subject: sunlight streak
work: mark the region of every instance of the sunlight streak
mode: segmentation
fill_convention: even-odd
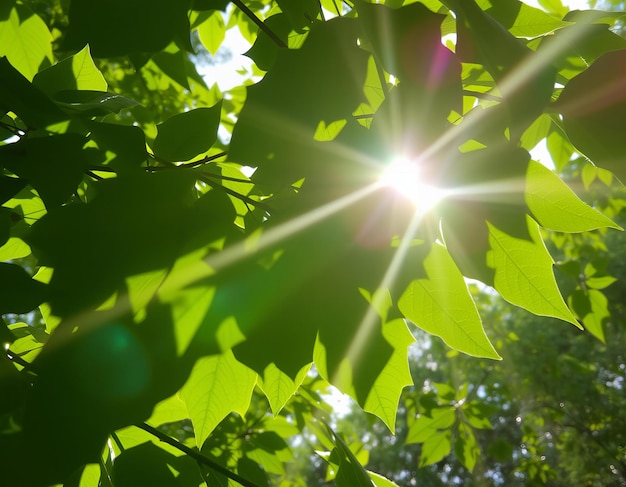
[[[506,79],[498,85],[498,89],[504,97],[510,96],[519,90],[529,81],[539,75],[541,71],[552,65],[555,60],[569,49],[572,42],[593,28],[593,23],[574,30],[566,30],[558,41],[542,44],[541,48],[530,55],[514,69],[510,72]],[[422,152],[421,157],[427,159],[434,157],[438,153],[452,144],[459,144],[465,134],[469,132],[485,118],[491,114],[485,110],[472,110],[465,115],[461,123],[453,126]]]
[[[253,243],[248,239],[233,245],[216,254],[211,255],[203,261],[214,270],[218,271],[232,264],[242,258],[267,248],[316,224],[363,199],[374,192],[380,187],[376,184],[371,184],[367,186],[297,217],[276,227],[266,231]]]
[[[401,268],[401,266],[409,250],[419,227],[426,213],[420,210],[416,210],[384,275],[376,291],[372,295],[372,300],[369,305],[365,314],[358,327],[353,339],[346,351],[345,355],[354,370],[356,369],[360,361],[363,360],[362,353],[371,337],[377,330],[377,324],[381,318],[378,311],[384,303],[385,295],[381,290],[387,290],[391,288]],[[330,383],[340,383],[337,377],[332,377]]]

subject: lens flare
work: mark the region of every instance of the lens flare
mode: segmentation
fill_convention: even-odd
[[[418,162],[402,157],[397,157],[387,166],[379,178],[382,185],[392,188],[412,202],[420,211],[426,211],[437,205],[442,199],[446,197],[446,191],[424,182]]]

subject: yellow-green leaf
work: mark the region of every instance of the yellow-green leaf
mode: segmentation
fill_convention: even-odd
[[[527,216],[529,233],[533,241],[513,237],[501,231],[489,223],[489,239],[491,248],[487,257],[488,265],[495,269],[494,286],[504,299],[537,315],[555,317],[571,323],[578,327],[581,327],[565,303],[557,285],[552,269],[553,261],[541,238],[537,223]]]
[[[30,81],[45,63],[50,64],[52,59],[52,51],[51,47],[52,37],[46,25],[41,18],[24,5],[16,4],[11,8],[12,1],[4,1],[0,7],[0,33],[0,56],[6,56],[11,64],[15,68]]]
[[[295,393],[305,378],[310,368],[310,364],[302,368],[297,375],[296,380],[292,380],[290,376],[279,369],[272,363],[266,367],[262,379],[259,377],[258,385],[268,399],[273,414],[277,415],[287,402]]]
[[[538,162],[530,161],[528,167],[526,179],[526,201],[529,208],[541,226],[557,231],[566,232],[582,232],[607,227],[622,229],[610,219],[585,203],[553,172]]]
[[[385,423],[392,433],[395,433],[395,422],[399,399],[403,388],[413,384],[408,363],[408,348],[415,340],[403,320],[398,319],[384,324],[382,332],[384,337],[394,347],[394,352],[374,384],[362,409],[377,416]]]
[[[452,348],[474,356],[498,359],[500,358],[485,334],[480,317],[461,273],[446,249],[440,245],[435,244],[423,264],[429,278],[414,280],[399,299],[398,306],[405,317],[427,332],[440,337]]]
[[[196,363],[188,380],[180,391],[180,397],[186,404],[194,429],[197,447],[201,447],[205,440],[218,424],[229,414],[234,411],[243,416],[246,412],[250,403],[251,397],[257,378],[257,374],[237,360],[230,349],[219,355],[201,358]]]
[[[103,76],[94,63],[91,56],[89,46],[85,46],[82,50],[77,53],[38,73],[32,83],[54,99],[55,94],[65,90],[85,90],[107,92],[108,86]]]

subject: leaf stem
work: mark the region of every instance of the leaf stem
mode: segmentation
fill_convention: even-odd
[[[218,188],[230,195],[246,203],[248,203],[254,206],[262,209],[269,212],[269,207],[260,202],[248,197],[248,196],[241,194],[229,188],[222,185],[217,185],[213,184],[211,180],[205,175],[200,175],[198,179],[202,181],[213,188]]]
[[[234,481],[245,487],[258,487],[257,485],[250,481],[229,470],[198,452],[181,443],[177,440],[163,433],[157,429],[145,423],[137,424],[135,426],[151,434],[156,437],[161,441],[166,443],[178,449],[201,464],[205,465],[213,470],[222,474]]]
[[[251,180],[247,179],[240,178],[221,175],[208,173],[204,172],[205,173],[201,173],[206,177],[213,178],[220,180],[224,180],[242,183],[247,184],[254,184]]]
[[[498,96],[487,93],[477,92],[469,90],[463,90],[463,95],[470,96],[486,100],[501,102],[505,101],[504,100],[503,98]]]
[[[232,0],[232,3],[235,5],[248,17],[267,35],[280,47],[285,49],[289,47],[260,19],[240,0]]]
[[[150,172],[155,172],[163,170],[194,168],[214,161],[219,158],[226,156],[228,152],[221,152],[210,156],[206,156],[201,159],[178,165],[172,162],[163,160],[162,158],[158,158],[152,155],[152,156],[156,161],[167,165],[164,166],[147,166],[146,170]]]

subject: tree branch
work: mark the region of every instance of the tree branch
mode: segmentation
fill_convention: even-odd
[[[245,487],[258,487],[257,485],[250,481],[229,470],[198,452],[190,448],[153,427],[145,423],[134,425],[156,437],[161,441],[166,443],[178,449],[201,464],[206,466],[213,470],[222,474]]]
[[[266,24],[260,19],[240,0],[232,0],[232,3],[235,5],[248,17],[267,35],[273,40],[275,44],[282,48],[289,48],[272,30],[268,28]]]

